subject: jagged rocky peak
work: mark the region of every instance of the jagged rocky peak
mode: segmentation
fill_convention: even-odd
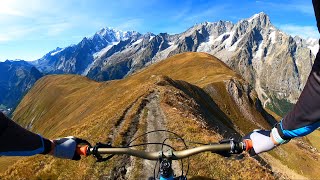
[[[258,26],[261,26],[263,29],[263,27],[267,27],[271,25],[271,22],[269,17],[266,13],[262,12],[259,13],[254,15],[248,19],[245,20],[251,24]]]
[[[82,47],[88,42],[88,38],[86,37],[85,37],[81,40],[80,44]]]
[[[111,28],[106,27],[101,29],[97,32],[95,34],[93,37],[98,36],[105,38],[106,40],[110,42],[114,42],[118,41],[125,40],[133,36],[140,36],[141,34],[135,31],[125,31],[119,30],[112,28]]]
[[[221,21],[221,20],[217,22],[204,22],[193,26],[183,33],[181,33],[185,36],[189,36],[195,33],[195,32],[207,36],[209,35],[218,36],[224,33],[229,32],[231,31],[234,26],[234,25],[232,22],[228,21]]]
[[[142,36],[144,37],[148,37],[150,38],[156,35],[150,32],[147,32],[147,33]]]

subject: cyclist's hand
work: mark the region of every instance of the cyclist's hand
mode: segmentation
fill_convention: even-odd
[[[81,139],[71,136],[62,138],[54,140],[53,139],[54,146],[52,154],[53,156],[66,159],[79,160],[81,159],[80,155],[76,152],[76,149],[78,145],[83,144],[90,144],[85,140]]]
[[[270,136],[271,131],[269,130],[254,130],[254,131],[250,133],[243,137],[243,139],[248,139],[252,141],[252,147],[253,147],[249,152],[251,156],[264,152],[269,151],[276,147],[275,143],[272,140]]]

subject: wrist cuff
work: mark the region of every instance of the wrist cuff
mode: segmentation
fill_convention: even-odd
[[[273,138],[278,144],[283,144],[288,142],[290,140],[286,140],[281,137],[279,133],[277,128],[275,127],[271,130],[271,134],[270,134]]]
[[[51,146],[52,142],[50,140],[43,138],[43,140],[44,152],[40,153],[43,154],[48,154],[51,150]]]

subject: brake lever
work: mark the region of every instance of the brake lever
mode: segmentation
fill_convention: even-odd
[[[238,143],[232,138],[230,139],[224,139],[218,142],[220,143],[217,144],[230,144],[231,146],[231,148],[229,152],[224,151],[220,152],[214,152],[212,153],[218,154],[220,155],[228,158],[235,154],[240,154],[243,150],[242,151],[239,145],[239,143]]]
[[[104,143],[106,144],[99,142],[98,142],[93,148],[92,152],[89,153],[91,154],[98,160],[95,162],[103,162],[108,160],[112,158],[115,155],[111,155],[105,158],[104,158],[99,154],[98,149],[101,148],[112,148],[112,143],[110,142]]]

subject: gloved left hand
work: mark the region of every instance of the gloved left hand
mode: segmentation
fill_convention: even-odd
[[[90,143],[88,143],[88,141],[78,138],[71,136],[62,138],[54,140],[53,141],[54,145],[53,156],[66,159],[79,160],[81,159],[80,155],[78,154],[76,150],[78,145],[81,144],[86,144],[90,145]]]

